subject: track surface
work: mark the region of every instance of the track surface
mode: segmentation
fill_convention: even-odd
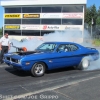
[[[18,96],[21,98],[19,99],[15,98],[15,100],[52,100],[100,100],[100,70],[90,71],[82,71],[71,69],[61,69],[48,72],[46,72],[46,74],[44,76],[36,78],[37,77],[32,77],[30,73],[26,73],[22,71],[17,71],[11,68],[4,64],[2,65],[0,65],[0,100],[2,100],[6,98],[7,100],[11,100],[6,96],[12,95],[10,96]],[[24,96],[31,96],[28,98],[29,97],[22,99],[23,95]],[[52,96],[52,98],[49,97]],[[12,100],[14,100],[13,98]],[[29,99],[30,98],[32,99]]]

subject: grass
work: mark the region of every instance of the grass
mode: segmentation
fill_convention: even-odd
[[[100,46],[100,39],[94,39],[92,43],[94,46]]]

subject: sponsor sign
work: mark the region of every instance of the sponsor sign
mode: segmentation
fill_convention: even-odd
[[[21,14],[4,14],[4,18],[21,18]]]
[[[61,18],[62,16],[62,14],[60,13],[41,13],[40,16],[40,18]]]
[[[41,36],[27,36],[26,39],[28,40],[32,40],[30,39],[34,40],[33,39],[43,40],[43,37]]]
[[[7,29],[20,29],[20,26],[18,25],[5,25],[4,28]]]
[[[42,25],[42,30],[60,30],[60,25]]]
[[[83,26],[81,25],[62,25],[62,30],[82,30],[83,28]]]
[[[38,25],[22,25],[19,27],[23,30],[40,30],[40,26]]]
[[[62,18],[83,18],[83,13],[63,13]]]
[[[40,18],[40,14],[23,14],[23,18]]]

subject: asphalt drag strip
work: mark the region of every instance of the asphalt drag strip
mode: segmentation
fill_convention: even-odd
[[[90,71],[83,71],[75,70],[71,68],[69,68],[51,71],[46,73],[44,76],[36,78],[30,75],[32,74],[21,71],[17,71],[9,67],[6,66],[8,65],[2,64],[4,65],[0,65],[0,99],[3,100],[37,100],[59,100],[89,100],[90,97],[91,99],[91,100],[95,100],[93,98],[95,97],[95,99],[96,100],[100,100],[99,96],[100,90],[99,86],[100,82],[100,70]]]
[[[53,89],[38,93],[34,93],[33,95],[29,95],[28,93],[28,96],[23,95],[22,98],[16,99],[13,100],[26,100],[24,99],[31,100],[100,100],[100,93],[99,95],[100,91],[100,76],[98,77],[90,78],[86,80],[82,81],[78,82],[80,81],[78,81],[74,83],[70,83],[70,85],[62,86],[63,87]]]

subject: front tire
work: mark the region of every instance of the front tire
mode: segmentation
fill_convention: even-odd
[[[90,64],[90,63],[89,59],[85,58],[84,57],[78,67],[78,69],[83,70],[88,69],[88,68]]]
[[[36,63],[35,63],[32,68],[31,70],[31,74],[36,77],[38,77],[43,76],[45,72],[45,68],[46,68],[44,63],[40,62]]]

